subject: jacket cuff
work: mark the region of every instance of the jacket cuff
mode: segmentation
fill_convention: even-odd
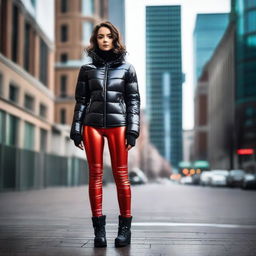
[[[125,133],[129,134],[133,134],[137,139],[139,137],[140,131],[140,126],[137,124],[128,124],[127,128],[127,132]]]
[[[73,122],[70,133],[70,137],[73,141],[74,139],[77,134],[81,135],[82,125],[80,122]]]

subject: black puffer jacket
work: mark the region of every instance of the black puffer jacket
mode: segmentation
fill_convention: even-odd
[[[92,63],[81,66],[78,77],[75,94],[76,104],[74,110],[73,120],[70,133],[70,138],[74,139],[77,134],[82,134],[82,125],[87,125],[104,128],[122,126],[127,126],[126,132],[133,135],[137,138],[140,133],[140,97],[137,80],[136,72],[133,66],[125,61],[125,53],[117,55],[116,58],[106,62],[97,55],[95,51],[92,51],[87,54],[92,58]]]

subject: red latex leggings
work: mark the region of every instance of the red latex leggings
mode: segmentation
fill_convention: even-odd
[[[120,215],[124,217],[131,217],[131,194],[130,183],[128,175],[128,168],[127,164],[128,158],[128,152],[125,146],[125,136],[126,126],[107,128],[99,128],[85,125],[83,131],[83,137],[89,169],[89,193],[92,215],[95,216],[102,216],[102,190],[103,168],[103,159],[104,135],[108,140],[109,150],[111,159],[112,169],[117,191]]]

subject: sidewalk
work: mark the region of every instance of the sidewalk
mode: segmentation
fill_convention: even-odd
[[[242,221],[236,226],[228,223],[217,226],[209,214],[209,219],[192,219],[198,207],[193,208],[189,206],[190,212],[185,216],[187,209],[175,208],[175,204],[169,208],[165,201],[162,190],[169,191],[175,196],[175,192],[186,195],[188,191],[199,192],[201,188],[184,187],[177,185],[170,185],[170,187],[156,186],[152,185],[132,187],[133,205],[132,241],[130,246],[122,248],[114,248],[114,242],[117,232],[118,209],[115,186],[109,185],[104,188],[103,202],[104,212],[107,216],[107,224],[106,228],[108,248],[93,248],[93,229],[91,224],[89,204],[86,186],[71,188],[50,188],[43,190],[4,193],[0,194],[1,211],[0,216],[0,255],[38,256],[63,255],[78,256],[101,255],[129,255],[136,256],[143,255],[202,256],[223,256],[227,255],[256,256],[256,225],[249,224],[250,218]],[[162,207],[152,212],[152,208],[149,204],[152,198],[152,204],[159,204],[153,197],[158,190],[159,198],[163,200]],[[222,222],[228,222],[226,218],[220,219],[221,214],[215,218]],[[142,202],[142,197],[146,203],[140,208],[138,201]],[[230,192],[218,190],[218,193],[228,193]],[[239,191],[235,193],[244,193]]]

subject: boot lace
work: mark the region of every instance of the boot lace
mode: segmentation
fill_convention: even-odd
[[[95,229],[96,233],[95,231],[96,234],[94,234],[98,237],[104,237],[105,235],[105,228],[101,227],[96,227],[96,231]]]
[[[121,235],[125,237],[128,235],[129,228],[126,226],[121,226],[119,229],[119,235]]]

